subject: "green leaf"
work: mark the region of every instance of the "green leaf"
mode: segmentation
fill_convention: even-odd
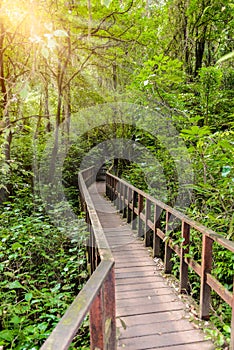
[[[125,331],[127,328],[127,326],[123,319],[119,318],[121,325]]]
[[[41,51],[42,55],[45,59],[48,59],[49,57],[49,50],[45,47],[43,47]]]
[[[3,330],[1,331],[0,332],[0,338],[10,342],[14,339],[14,332],[10,330]]]
[[[32,293],[26,293],[25,296],[25,300],[28,302],[32,299],[33,295]]]
[[[56,286],[55,284],[55,287],[51,289],[51,292],[54,293],[58,292],[61,287],[61,285],[59,282]]]
[[[22,99],[26,99],[28,95],[28,85],[24,86],[24,87],[20,92],[20,96]]]
[[[231,333],[231,329],[229,325],[225,325],[223,328],[224,331],[228,333]]]
[[[12,250],[15,250],[23,248],[23,246],[19,243],[17,242],[12,245]]]
[[[45,23],[44,26],[48,31],[52,31],[53,29],[53,24],[51,23]]]
[[[101,4],[107,7],[108,9],[110,5],[112,1],[113,0],[101,0]]]
[[[45,332],[48,327],[48,324],[45,322],[42,323],[37,326],[37,327],[41,332]]]
[[[16,275],[13,273],[13,272],[8,271],[4,272],[5,277],[6,276],[8,276],[12,278]]]
[[[225,55],[218,60],[216,64],[219,64],[234,57],[234,51],[231,52]]]
[[[54,50],[57,46],[57,44],[56,39],[55,41],[52,37],[48,37],[48,44],[47,45],[49,49]]]
[[[226,177],[231,171],[232,168],[229,166],[223,166],[222,171],[222,177]]]
[[[60,37],[68,37],[68,33],[66,31],[62,30],[56,30],[53,34],[55,35],[53,36]]]
[[[22,320],[22,318],[16,315],[15,315],[11,318],[11,322],[16,325],[16,324],[20,324]]]
[[[17,289],[21,288],[25,289],[23,285],[22,287],[22,285],[19,281],[15,281],[8,284],[8,286],[9,289]]]

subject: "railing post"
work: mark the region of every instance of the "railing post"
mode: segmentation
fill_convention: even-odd
[[[110,198],[113,203],[114,197],[114,179],[112,176],[111,178],[110,184],[111,188],[111,197]]]
[[[137,214],[135,213],[135,209],[137,206],[138,196],[137,192],[133,191],[133,196],[132,203],[133,207],[132,212],[132,216],[131,221],[132,219],[132,228],[134,231],[137,227]]]
[[[90,309],[90,350],[116,350],[116,317],[115,294],[115,278],[114,265],[113,265],[106,278],[103,285],[93,303]]]
[[[114,181],[113,177],[111,177],[110,182],[110,192],[111,190],[110,194],[110,198],[113,203],[114,195]]]
[[[172,256],[172,250],[169,245],[169,237],[165,242],[165,255],[164,262],[165,268],[164,272],[167,274],[171,274],[173,265],[171,260]],[[166,214],[166,236],[169,229],[169,222],[172,216],[172,214],[167,211]]]
[[[161,240],[159,236],[157,235],[157,231],[158,227],[160,230],[160,222],[161,208],[157,205],[155,203],[154,212],[154,222],[153,239],[153,257],[159,257],[161,256],[160,247]]]
[[[95,238],[91,227],[90,234],[90,260],[91,274],[95,271],[96,267],[96,247]]]
[[[112,180],[112,198],[111,199],[113,203],[115,199],[115,190],[116,186],[115,188],[116,182],[116,181],[113,177]]]
[[[116,342],[116,311],[115,290],[115,275],[114,264],[108,275],[104,284],[104,303],[105,325],[105,333],[104,342],[105,350],[116,350],[117,345]]]
[[[109,176],[106,172],[106,197],[109,198],[110,198],[109,191]]]
[[[123,209],[122,195],[123,193],[123,184],[121,181],[119,184],[119,212],[122,213]]]
[[[230,350],[234,350],[234,276],[233,278],[233,290],[232,305],[232,312],[231,327],[231,337],[230,346]]]
[[[143,223],[140,217],[140,215],[143,210],[143,196],[140,194],[138,194],[138,236],[141,237],[144,235],[143,228]]]
[[[183,220],[182,225],[182,235],[183,241],[181,245],[181,249],[180,266],[180,293],[185,293],[187,290],[188,292],[188,264],[186,264],[185,259],[185,254],[188,254],[189,252],[190,236],[190,225],[186,223]]]
[[[212,267],[212,248],[213,240],[209,237],[204,234],[203,236],[202,249],[202,262],[201,266],[202,268],[201,275],[201,279],[200,300],[200,318],[205,319],[205,320],[209,319],[210,304],[211,294],[211,289],[209,285],[207,283],[207,273],[211,273]]]
[[[126,218],[127,216],[127,207],[125,202],[127,198],[127,187],[125,184],[123,187],[123,218]]]
[[[90,349],[92,350],[101,349],[99,350],[104,350],[104,335],[105,329],[103,313],[103,289],[101,288],[91,307],[90,312]]]
[[[114,181],[114,188],[113,195],[114,195],[113,197],[113,201],[118,211],[119,196],[118,198],[118,187],[119,183],[115,178]]]
[[[146,199],[145,216],[145,247],[149,247],[151,244],[151,231],[148,225],[148,218],[150,221],[151,217],[151,203],[149,199]]]
[[[127,202],[128,200],[127,209],[127,223],[130,223],[132,218],[130,204],[132,195],[132,191],[131,188],[128,187],[127,194]]]

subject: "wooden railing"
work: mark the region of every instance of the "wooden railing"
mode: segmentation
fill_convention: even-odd
[[[116,350],[115,290],[114,261],[89,193],[87,187],[95,181],[95,174],[94,169],[92,167],[79,172],[79,186],[82,205],[85,212],[90,236],[87,246],[88,250],[88,258],[92,273],[90,278],[53,331],[40,350],[63,350],[68,349],[73,340],[85,317],[89,312],[90,326],[90,349],[111,350]]]
[[[145,246],[149,246],[152,244],[154,257],[161,257],[161,248],[164,241],[164,259],[165,273],[170,274],[173,267],[171,259],[173,250],[180,258],[180,293],[188,292],[189,278],[188,269],[189,267],[200,276],[200,318],[205,319],[209,319],[211,296],[211,289],[215,291],[226,303],[232,307],[231,342],[231,349],[234,349],[234,294],[227,290],[212,274],[212,253],[213,243],[215,242],[229,251],[234,252],[234,242],[228,240],[211,230],[192,220],[182,213],[165,204],[140,190],[121,179],[107,172],[106,177],[106,194],[116,205],[118,210],[123,213],[123,217],[127,218],[127,222],[132,224],[132,229],[137,229],[139,237],[144,237]],[[194,230],[200,236],[201,244],[201,255],[198,263],[192,256],[190,250],[191,240],[191,231]],[[175,236],[174,231],[177,231],[177,239],[173,239]],[[178,232],[180,236],[179,245],[178,242]]]

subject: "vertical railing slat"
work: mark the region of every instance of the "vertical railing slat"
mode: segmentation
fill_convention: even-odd
[[[132,202],[133,206],[132,215],[132,228],[134,231],[137,227],[137,214],[135,213],[135,209],[137,206],[138,199],[138,195],[137,192],[133,191],[132,194],[133,195]]]
[[[181,245],[181,249],[180,266],[180,293],[183,293],[188,292],[188,265],[185,261],[185,255],[189,253],[190,235],[190,225],[189,225],[183,221],[182,224],[182,235],[183,241]]]
[[[146,199],[145,216],[145,239],[144,237],[145,243],[145,247],[149,247],[151,244],[151,231],[148,225],[148,220],[152,219],[151,218],[151,201],[147,199]]]
[[[172,269],[173,265],[171,260],[172,258],[172,250],[169,245],[169,236],[168,236],[165,242],[165,251],[164,264],[165,266],[164,271],[166,274],[170,274],[172,271]],[[166,212],[166,235],[167,235],[170,228],[169,224],[172,217],[172,214],[167,211]]]
[[[127,207],[126,203],[127,195],[127,187],[125,184],[123,187],[123,209],[122,207],[123,218],[126,218],[127,216]]]
[[[105,308],[104,306],[105,316],[105,350],[116,350],[116,313],[115,292],[115,275],[114,264],[108,275],[105,282],[104,283],[104,302]]]
[[[144,235],[143,227],[143,223],[141,217],[140,219],[140,215],[143,210],[144,203],[143,200],[144,199],[142,195],[140,194],[138,194],[138,236],[141,237]]]
[[[127,223],[131,223],[132,217],[130,205],[132,195],[132,191],[128,186],[127,197],[128,202],[127,209]]]
[[[233,278],[233,290],[232,305],[232,312],[231,327],[231,337],[230,346],[230,350],[234,350],[234,276]]]
[[[101,288],[90,309],[90,349],[92,350],[101,349],[99,350],[104,350],[104,336],[105,328],[103,316],[103,289]]]
[[[200,300],[200,317],[203,319],[209,319],[210,305],[211,293],[211,289],[209,285],[207,283],[207,273],[211,273],[212,267],[212,250],[213,240],[209,237],[207,235],[203,235],[202,248],[202,266],[201,279]]]
[[[154,208],[154,222],[153,239],[153,257],[160,257],[161,255],[161,251],[160,247],[161,241],[160,237],[157,235],[157,231],[158,227],[160,230],[160,217],[162,209],[157,205],[155,205]]]

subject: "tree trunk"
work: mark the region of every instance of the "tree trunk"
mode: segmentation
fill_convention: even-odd
[[[3,153],[4,155],[4,161],[9,164],[9,162],[11,158],[11,148],[12,136],[12,132],[10,129],[10,120],[8,112],[8,97],[6,85],[5,81],[4,64],[4,47],[5,31],[4,24],[0,22],[0,87],[2,95],[2,100],[1,111],[5,132],[5,140]],[[6,184],[5,187],[1,188],[0,193],[0,200],[1,202],[5,200],[7,200],[8,196],[9,196],[10,188],[9,184]]]
[[[201,37],[199,39],[199,35],[197,32],[197,35],[198,39],[196,40],[195,53],[195,65],[194,76],[196,77],[198,75],[200,67],[201,69],[202,67],[203,59],[205,47],[206,39],[206,32],[207,28],[203,28],[203,32]]]

